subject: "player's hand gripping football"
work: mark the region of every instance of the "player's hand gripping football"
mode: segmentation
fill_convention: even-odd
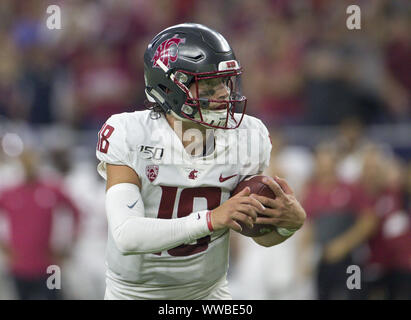
[[[265,178],[261,181],[266,184],[273,192],[276,196],[275,200],[270,198],[253,194],[249,197],[256,199],[267,208],[261,213],[269,217],[258,217],[255,222],[259,224],[269,224],[289,229],[299,229],[303,225],[306,218],[306,213],[296,198],[293,191],[284,179],[276,177],[274,179],[270,178]]]
[[[257,218],[257,213],[262,213],[266,211],[263,205],[258,201],[249,196],[251,191],[249,187],[247,187],[233,197],[224,202],[224,203],[212,211],[211,218],[211,223],[214,230],[217,230],[225,228],[230,228],[241,233],[242,228],[238,222],[239,221],[252,228]]]

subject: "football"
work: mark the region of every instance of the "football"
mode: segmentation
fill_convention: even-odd
[[[262,175],[252,175],[246,177],[243,181],[239,183],[233,191],[232,190],[231,196],[234,196],[248,186],[251,190],[251,194],[255,194],[275,199],[275,195],[269,187],[262,182],[262,179],[265,177]],[[242,228],[241,234],[248,237],[257,237],[262,236],[274,230],[275,226],[271,225],[261,224],[254,224],[254,228],[250,228],[242,223],[243,222],[238,222]],[[261,214],[257,215],[261,217],[265,216]]]

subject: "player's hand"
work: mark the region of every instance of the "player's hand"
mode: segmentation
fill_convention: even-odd
[[[277,197],[274,199],[254,194],[250,196],[257,200],[267,208],[261,213],[268,217],[259,217],[256,219],[256,223],[261,224],[269,224],[289,229],[299,229],[303,224],[306,218],[306,213],[296,198],[295,198],[293,190],[290,188],[285,179],[276,177],[274,178],[266,178],[261,181],[270,188]]]
[[[217,230],[225,228],[230,228],[241,233],[243,227],[237,222],[241,222],[252,228],[257,218],[257,213],[262,213],[265,209],[263,205],[258,201],[249,196],[251,188],[247,187],[233,197],[224,202],[224,203],[212,211],[211,218],[211,223],[214,230]]]

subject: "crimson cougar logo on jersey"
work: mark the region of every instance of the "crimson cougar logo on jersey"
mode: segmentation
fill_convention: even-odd
[[[198,170],[194,169],[189,173],[188,178],[194,180],[199,177],[196,175],[198,174]]]
[[[180,38],[174,37],[169,39],[162,42],[158,47],[156,51],[152,60],[153,64],[153,67],[159,67],[158,63],[157,65],[157,60],[160,59],[162,63],[164,63],[165,66],[170,67],[170,61],[173,62],[177,61],[178,55],[178,45],[185,42],[185,38]]]
[[[159,167],[156,165],[147,165],[146,168],[146,175],[150,182],[152,182],[156,179],[158,175]]]

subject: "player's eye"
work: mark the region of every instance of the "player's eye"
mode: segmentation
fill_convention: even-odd
[[[215,90],[214,89],[210,89],[206,91],[200,91],[199,93],[199,97],[201,98],[205,98],[213,96],[215,94]]]

